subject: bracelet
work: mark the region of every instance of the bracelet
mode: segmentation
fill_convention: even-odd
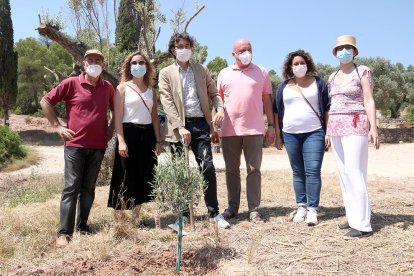
[[[274,127],[274,124],[268,124],[268,127]]]

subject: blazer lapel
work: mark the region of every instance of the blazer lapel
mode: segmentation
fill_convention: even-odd
[[[176,64],[174,65],[172,69],[171,78],[174,83],[173,86],[173,91],[175,91],[178,95],[181,102],[180,104],[183,103],[183,89],[179,71],[180,70],[178,65]]]

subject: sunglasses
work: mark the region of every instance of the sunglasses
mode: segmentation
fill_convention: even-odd
[[[145,65],[147,63],[144,61],[132,61],[131,64],[133,65],[137,65],[137,64],[141,65]]]

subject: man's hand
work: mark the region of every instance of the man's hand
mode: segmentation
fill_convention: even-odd
[[[275,134],[274,127],[268,127],[268,128],[265,135],[266,144],[269,146],[273,144],[275,138]]]
[[[56,131],[59,135],[63,141],[71,140],[75,134],[76,133],[72,130],[63,126],[59,125],[56,130]]]
[[[217,131],[213,131],[213,133],[211,135],[211,141],[213,144],[217,144],[220,143],[220,139],[219,134]]]
[[[182,127],[180,128],[179,129],[179,133],[182,138],[183,141],[185,145],[189,145],[191,141],[191,134],[186,128]]]
[[[213,118],[212,120],[212,124],[216,127],[218,128],[220,127],[222,122],[224,118],[224,110],[223,108],[219,108],[217,112]]]

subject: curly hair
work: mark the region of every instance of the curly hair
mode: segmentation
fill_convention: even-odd
[[[121,69],[121,82],[125,82],[131,80],[133,77],[130,71],[131,69],[131,64],[130,64],[133,57],[138,55],[142,56],[146,63],[146,73],[144,76],[143,80],[145,84],[149,87],[152,87],[154,83],[155,70],[154,67],[150,61],[145,55],[138,51],[130,54],[125,58],[122,64]]]
[[[291,52],[287,55],[282,68],[282,74],[285,80],[295,77],[294,76],[294,75],[291,68],[293,59],[297,56],[301,56],[305,61],[307,66],[307,75],[316,75],[317,73],[315,65],[312,59],[311,55],[303,50],[299,49],[299,50],[292,52]]]
[[[189,41],[191,48],[193,47],[195,40],[195,39],[186,32],[181,32],[183,33],[176,33],[172,35],[169,41],[168,48],[169,53],[175,57],[172,50],[175,46],[175,44],[179,42],[180,39],[184,39]]]

